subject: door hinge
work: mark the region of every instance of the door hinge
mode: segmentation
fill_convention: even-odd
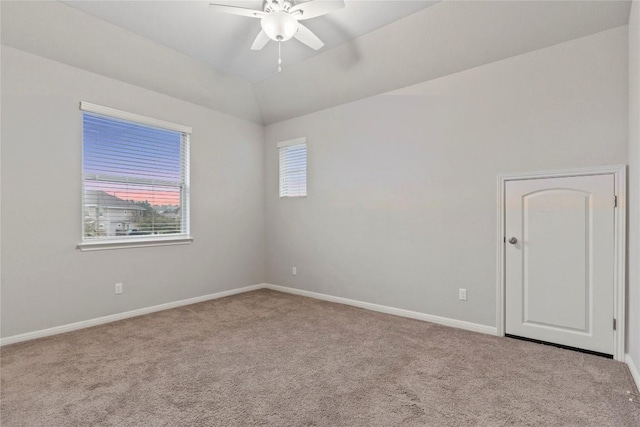
[[[618,207],[618,197],[616,194],[614,197],[614,207]]]
[[[506,236],[503,237],[503,242],[506,243]]]
[[[617,330],[617,322],[615,318],[613,320],[613,329],[614,331]]]

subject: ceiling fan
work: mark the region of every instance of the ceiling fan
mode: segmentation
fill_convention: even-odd
[[[293,37],[316,51],[325,45],[313,32],[299,22],[305,20],[321,16],[344,7],[344,0],[332,1],[313,0],[298,4],[293,0],[263,0],[263,10],[259,10],[213,3],[209,3],[212,9],[220,12],[248,17],[261,19],[261,25],[262,29],[255,39],[251,47],[252,50],[260,50],[271,40],[281,43]],[[281,71],[281,60],[279,51],[278,71]]]

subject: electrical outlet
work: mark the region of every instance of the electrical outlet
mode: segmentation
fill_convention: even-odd
[[[295,275],[293,276],[297,275],[297,269],[296,267],[292,267],[292,275]]]
[[[459,291],[459,300],[467,301],[467,290],[462,288],[460,288]]]
[[[115,294],[122,294],[123,292],[123,283],[116,283],[115,286]]]

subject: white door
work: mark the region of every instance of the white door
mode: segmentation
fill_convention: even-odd
[[[613,355],[614,338],[613,321],[614,289],[614,174],[506,181],[505,226],[506,333],[512,335]]]

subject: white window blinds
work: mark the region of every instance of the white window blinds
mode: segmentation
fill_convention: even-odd
[[[279,157],[279,189],[280,197],[305,197],[307,194],[307,151],[306,138],[299,138],[292,140],[278,143]]]
[[[118,239],[148,239],[189,234],[189,145],[190,129],[185,127],[89,104],[82,103],[83,116],[83,241]]]

